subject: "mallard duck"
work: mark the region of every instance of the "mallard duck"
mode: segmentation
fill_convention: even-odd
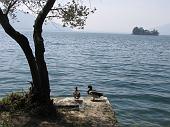
[[[93,101],[96,99],[94,98],[99,98],[104,95],[103,94],[103,93],[98,92],[95,90],[93,90],[91,85],[88,86],[89,90],[86,92],[93,97]]]
[[[74,90],[73,95],[75,99],[79,99],[80,97],[80,90],[79,92],[78,87],[75,87],[75,92]]]

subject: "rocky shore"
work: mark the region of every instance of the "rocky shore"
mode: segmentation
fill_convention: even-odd
[[[6,115],[1,114],[1,120],[6,119],[9,124],[7,123],[5,124],[18,127],[45,127],[117,127],[117,121],[115,115],[115,113],[109,101],[106,97],[103,97],[98,100],[92,101],[90,97],[82,97],[78,100],[76,100],[72,97],[56,97],[58,98],[53,98],[56,109],[56,111],[58,115],[56,118],[51,119],[50,117],[45,119],[39,118],[32,116],[28,115],[16,114],[9,115],[5,114]]]

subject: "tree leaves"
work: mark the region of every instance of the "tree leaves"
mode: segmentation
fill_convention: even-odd
[[[71,0],[62,6],[60,3],[56,4],[55,5],[51,10],[47,17],[46,16],[47,20],[51,20],[55,18],[60,19],[61,19],[62,22],[64,27],[68,26],[69,27],[73,28],[76,27],[80,29],[83,29],[85,25],[86,21],[87,18],[90,13],[94,13],[96,10],[96,8],[92,9],[91,9],[85,5],[82,4],[78,1],[80,0]],[[27,7],[30,11],[36,15],[40,13],[41,13],[42,8],[44,7],[47,2],[47,0],[0,0],[0,4],[1,2],[4,8],[3,11],[6,14],[8,14],[14,18],[16,17],[15,12],[18,9],[23,5]],[[27,13],[28,13],[28,11],[24,9],[21,10]]]
[[[85,25],[86,20],[88,16],[90,13],[94,13],[96,10],[96,9],[95,7],[92,11],[91,9],[84,5],[79,4],[79,2],[75,2],[75,0],[71,0],[73,1],[67,3],[64,5],[58,4],[58,7],[54,7],[51,12],[51,15],[47,17],[49,18],[53,18],[55,17],[62,20],[63,26],[65,27],[67,26],[72,28],[76,27],[80,29],[83,29]]]
[[[3,10],[4,14],[9,15],[14,19],[16,18],[16,17],[15,13],[14,13],[17,8],[21,5],[21,0],[0,0],[0,4],[1,2],[3,6]]]

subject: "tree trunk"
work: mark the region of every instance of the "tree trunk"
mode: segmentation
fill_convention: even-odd
[[[22,34],[21,34],[18,32],[10,25],[7,15],[2,13],[1,7],[0,10],[0,23],[7,34],[12,38],[19,44],[23,51],[27,59],[30,69],[32,77],[32,82],[33,80],[32,87],[32,91],[36,97],[39,93],[40,92],[38,92],[41,86],[40,85],[40,78],[37,66],[34,55],[33,54],[31,47],[30,47],[28,39]]]
[[[41,82],[41,93],[42,93],[41,95],[44,100],[45,104],[46,103],[50,102],[50,89],[48,73],[46,63],[44,59],[44,54],[45,50],[44,45],[44,41],[42,35],[42,27],[46,17],[53,6],[56,0],[48,0],[46,4],[38,15],[35,21],[34,27],[34,31],[33,35],[35,46],[35,55],[40,76]]]
[[[10,25],[7,15],[2,12],[1,7],[0,10],[0,23],[7,34],[15,40],[20,46],[25,54],[26,57],[29,64],[30,69],[32,77],[33,82],[32,84],[32,88],[33,96],[35,97],[35,101],[36,101],[41,104],[51,104],[50,97],[50,89],[48,73],[46,63],[44,59],[44,54],[45,50],[44,45],[44,41],[42,37],[42,27],[46,17],[53,6],[56,0],[47,0],[47,2],[46,4],[38,15],[35,21],[34,27],[34,31],[33,35],[35,46],[35,58],[30,47],[28,39],[23,35],[18,32]]]

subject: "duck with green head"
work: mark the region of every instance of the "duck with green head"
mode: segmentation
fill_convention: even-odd
[[[103,93],[97,92],[95,89],[94,91],[91,85],[88,86],[89,90],[87,91],[88,95],[89,95],[93,97],[93,101],[97,98],[101,98],[99,97],[103,96]]]

